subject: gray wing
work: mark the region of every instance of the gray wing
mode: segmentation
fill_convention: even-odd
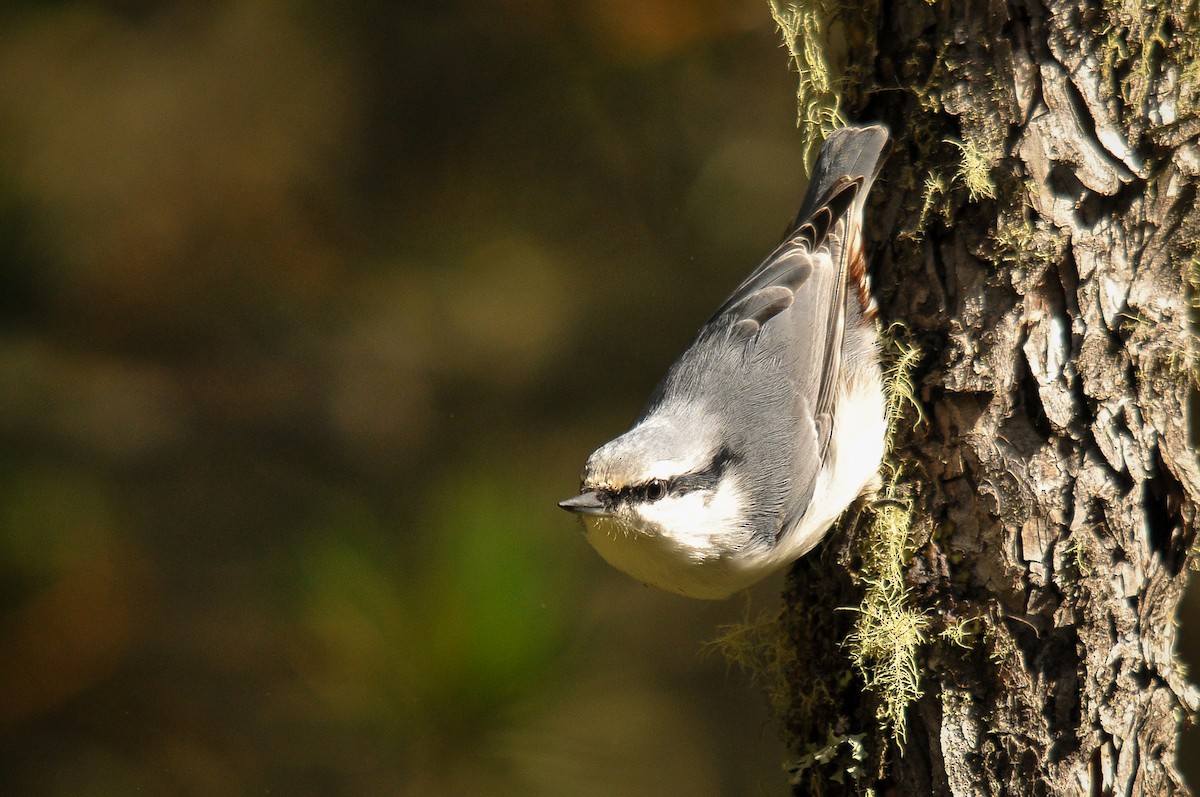
[[[792,361],[798,374],[797,394],[807,403],[817,429],[819,456],[823,458],[829,441],[832,412],[844,334],[847,275],[853,246],[861,246],[861,213],[866,194],[881,167],[888,136],[885,129],[879,125],[863,128],[844,127],[831,134],[822,147],[800,210],[790,232],[776,250],[743,281],[708,323],[720,323],[723,315],[733,316],[732,332],[745,337],[756,336],[767,321],[787,310],[791,320],[777,325],[792,333]]]
[[[829,446],[846,317],[846,276],[849,253],[850,212],[864,179],[842,176],[826,197],[728,302],[723,314],[709,323],[729,328],[732,343],[742,345],[743,378],[749,383],[767,387],[766,395],[750,397],[748,427],[790,443],[791,452],[781,451],[761,437],[750,449],[765,452],[777,466],[791,472],[786,499],[777,514],[777,531],[805,510],[815,487],[816,477]],[[777,430],[771,421],[782,416],[788,425]],[[791,406],[791,419],[780,408]]]
[[[760,515],[750,520],[758,537],[770,540],[806,510],[828,447],[846,317],[847,273],[852,247],[861,245],[861,209],[865,195],[878,171],[888,137],[883,127],[843,128],[830,136],[821,152],[795,224],[782,243],[744,280],[701,330],[692,345],[673,366],[642,415],[669,412],[679,425],[695,424],[696,434],[731,437],[734,450],[749,452],[742,466],[747,490],[757,493],[750,503]],[[704,405],[724,420],[720,430],[704,430],[703,416],[691,417],[691,407]]]

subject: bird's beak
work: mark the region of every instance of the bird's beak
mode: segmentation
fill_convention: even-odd
[[[560,502],[558,506],[570,512],[582,515],[600,516],[610,514],[595,489],[585,489],[578,495]]]

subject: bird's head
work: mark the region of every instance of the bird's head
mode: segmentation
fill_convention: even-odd
[[[589,532],[601,532],[611,537],[654,538],[672,542],[683,554],[699,559],[716,553],[711,549],[725,538],[744,529],[746,492],[738,479],[740,459],[728,446],[715,445],[693,428],[651,417],[595,451],[588,460],[581,479],[580,494],[559,503],[560,507],[581,516]]]

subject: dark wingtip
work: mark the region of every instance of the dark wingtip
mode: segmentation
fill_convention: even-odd
[[[833,131],[826,140],[814,165],[809,184],[794,226],[804,223],[834,193],[837,181],[844,177],[851,180],[863,178],[857,195],[860,206],[891,148],[890,136],[887,128],[879,124],[865,126],[847,126]]]

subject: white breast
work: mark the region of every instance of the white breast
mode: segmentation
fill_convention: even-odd
[[[791,529],[785,531],[773,553],[780,559],[779,566],[790,563],[820,542],[830,527],[859,495],[879,489],[879,468],[883,458],[886,438],[885,398],[878,366],[853,370],[840,391],[829,454],[818,476],[813,495],[805,513]]]

